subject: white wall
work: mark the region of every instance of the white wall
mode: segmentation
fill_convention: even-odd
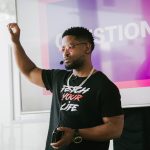
[[[13,102],[11,84],[11,77],[10,58],[9,53],[10,55],[9,43],[10,43],[9,39],[9,35],[6,26],[9,22],[15,22],[15,3],[14,5],[15,0],[0,0],[0,69],[1,67],[0,76],[0,150],[44,150],[48,128],[48,120],[46,121],[40,121],[36,120],[32,121],[33,120],[23,121],[14,121],[13,118]]]
[[[14,0],[0,0],[0,69],[1,67],[0,76],[0,150],[44,150],[48,127],[48,119],[46,122],[36,121],[17,122],[13,120],[13,106],[11,88],[11,74],[10,70],[9,45],[9,35],[6,26],[9,22],[14,22],[15,20],[15,9]]]

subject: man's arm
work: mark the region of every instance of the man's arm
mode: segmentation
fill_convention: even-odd
[[[43,82],[42,79],[42,74],[41,76],[42,70],[35,65],[26,54],[20,42],[20,30],[17,24],[15,23],[11,23],[6,27],[8,27],[11,37],[12,44],[15,57],[17,65],[18,65],[20,71],[33,83],[39,86],[44,87],[45,87]]]
[[[123,129],[124,121],[124,115],[120,115],[118,116],[108,117],[104,117],[103,120],[104,124],[97,126],[89,128],[79,129],[79,133],[83,138],[87,140],[98,141],[104,141],[120,137]],[[70,144],[72,142],[73,132],[74,134],[74,129],[63,127],[61,127],[57,129],[64,132],[64,135],[62,139],[55,143],[51,143],[51,146],[56,149],[57,149],[63,146],[64,145]]]
[[[102,125],[97,126],[92,128],[79,129],[79,132],[80,134],[84,139],[98,141],[103,141],[111,139],[120,137],[121,134],[123,129],[124,121],[124,115],[118,115],[120,116],[108,117],[104,117],[103,120],[104,124]]]

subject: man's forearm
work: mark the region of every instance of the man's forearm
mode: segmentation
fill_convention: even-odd
[[[106,126],[108,125],[99,125],[101,126],[97,126],[92,128],[79,129],[79,132],[82,137],[87,140],[99,141],[103,141],[108,140],[114,138],[115,138],[115,132],[111,129],[109,129],[111,128]]]
[[[123,115],[119,116],[118,116],[117,120],[114,122],[110,122],[112,121],[103,124],[103,125],[96,126],[91,128],[79,129],[79,133],[84,139],[89,140],[99,141],[103,141],[111,139],[120,137],[121,133],[122,133],[124,121],[123,119]]]
[[[16,61],[18,66],[20,70],[24,75],[28,75],[32,69],[34,69],[36,66],[35,65],[26,54],[20,42],[16,42],[18,43],[13,43],[13,49]]]

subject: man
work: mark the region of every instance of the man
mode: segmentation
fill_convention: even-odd
[[[9,23],[8,27],[13,45],[14,52],[15,56],[18,66],[21,71],[30,81],[39,86],[44,87],[49,90],[53,93],[50,124],[46,146],[46,150],[58,149],[63,150],[108,150],[109,144],[109,140],[120,136],[122,132],[124,121],[124,117],[122,111],[119,91],[117,87],[101,72],[96,70],[93,66],[91,60],[91,54],[94,47],[94,40],[92,35],[86,28],[80,27],[73,27],[65,31],[62,36],[62,45],[61,52],[63,56],[66,69],[73,71],[60,70],[56,69],[48,70],[40,69],[29,59],[20,43],[19,39],[20,35],[20,29],[16,23]],[[53,132],[54,128],[55,130],[62,137],[55,141],[57,135]]]

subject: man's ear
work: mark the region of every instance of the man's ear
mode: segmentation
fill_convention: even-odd
[[[91,44],[89,43],[87,43],[86,48],[86,54],[90,54],[91,52]]]

